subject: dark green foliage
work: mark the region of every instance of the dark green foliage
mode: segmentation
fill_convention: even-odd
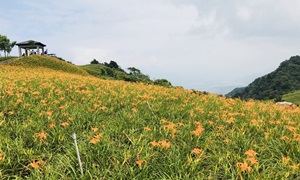
[[[104,65],[111,68],[116,69],[121,69],[119,65],[114,61],[110,61],[110,63],[108,63],[104,62]]]
[[[10,38],[9,40],[5,35],[0,35],[0,51],[3,51],[4,52],[4,56],[8,56],[14,46],[15,46],[16,42],[17,41],[10,42]]]
[[[166,87],[171,87],[172,85],[168,80],[164,79],[156,79],[155,81],[154,79],[154,84],[157,85],[163,86]]]
[[[93,59],[93,62],[92,60],[90,64],[99,64],[99,62],[95,59]]]
[[[280,100],[280,96],[296,90],[300,89],[300,56],[294,56],[289,59],[283,62],[280,65],[276,70],[266,75],[256,79],[255,81],[250,84],[242,91],[234,95],[234,97],[241,97],[242,99],[246,99],[250,98],[264,100],[277,98],[275,99]]]

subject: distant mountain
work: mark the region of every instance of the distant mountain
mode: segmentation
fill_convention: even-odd
[[[243,92],[246,87],[239,87],[237,88],[236,88],[231,91],[224,96],[228,97],[233,97],[237,94]]]
[[[242,99],[246,99],[250,98],[262,100],[278,98],[281,99],[281,96],[288,93],[296,90],[300,90],[300,56],[294,56],[287,60],[283,61],[278,68],[274,71],[264,76],[260,77],[255,80],[250,84],[242,91],[235,94],[234,97],[241,97]]]

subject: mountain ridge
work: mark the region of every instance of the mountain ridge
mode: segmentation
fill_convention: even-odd
[[[276,70],[263,76],[256,79],[242,90],[235,93],[231,92],[227,94],[233,94],[232,97],[239,97],[243,99],[249,99],[251,98],[261,100],[276,99],[280,100],[283,95],[300,89],[300,56],[296,55],[291,57],[287,60],[283,61]]]

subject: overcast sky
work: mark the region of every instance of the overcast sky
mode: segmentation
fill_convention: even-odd
[[[20,42],[32,39],[46,44],[49,53],[53,53],[77,65],[89,64],[93,59],[103,62],[115,61],[124,69],[134,66],[153,79],[166,78],[174,85],[181,86],[185,88],[208,91],[215,93],[224,93],[235,87],[246,86],[256,78],[266,74],[276,69],[282,61],[300,53],[300,0],[147,0],[11,0],[7,0],[0,3],[1,14],[0,19],[0,34],[5,35],[12,41]],[[17,47],[13,49],[12,55],[18,55]]]

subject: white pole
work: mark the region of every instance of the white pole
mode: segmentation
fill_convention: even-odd
[[[75,147],[78,160],[78,161],[80,168],[81,173],[83,176],[83,170],[81,161],[79,152],[77,143],[76,134],[74,133],[73,132],[72,137],[74,140]]]

